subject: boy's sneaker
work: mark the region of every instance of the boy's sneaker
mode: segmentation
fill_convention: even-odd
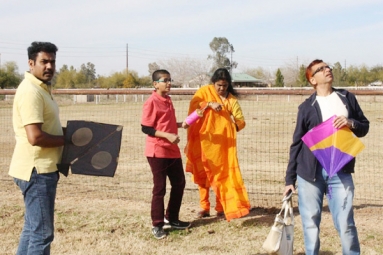
[[[170,229],[171,227],[169,222],[165,217],[164,220],[164,224],[163,229]]]
[[[166,233],[163,229],[162,227],[152,227],[152,232],[153,236],[157,239],[162,239],[166,237]]]
[[[191,223],[189,222],[185,222],[178,220],[174,221],[168,221],[168,223],[171,227],[172,228],[176,229],[183,230],[190,227],[191,225]]]

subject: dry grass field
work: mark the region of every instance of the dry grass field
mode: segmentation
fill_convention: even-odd
[[[261,247],[269,231],[280,204],[285,169],[288,158],[288,149],[294,127],[297,106],[306,97],[267,96],[245,97],[240,101],[247,121],[247,127],[238,134],[238,153],[241,169],[253,208],[248,216],[228,222],[220,218],[213,217],[197,220],[195,216],[198,210],[198,191],[187,174],[187,185],[181,212],[181,219],[192,221],[192,227],[184,231],[169,231],[168,237],[163,240],[157,240],[152,237],[150,219],[151,175],[148,164],[143,156],[144,136],[140,130],[140,123],[142,100],[122,102],[112,98],[102,100],[101,103],[71,104],[70,97],[59,97],[62,123],[65,127],[66,120],[85,120],[124,125],[124,130],[119,165],[114,178],[75,175],[61,176],[57,195],[55,220],[56,224],[55,239],[52,245],[52,254],[84,255],[103,254],[235,254],[265,254]],[[358,97],[365,114],[371,120],[371,128],[367,137],[362,139],[367,148],[358,156],[355,178],[356,187],[355,208],[355,218],[357,225],[363,254],[383,254],[383,233],[382,229],[383,211],[383,193],[381,189],[383,174],[381,170],[383,141],[381,134],[383,127],[382,113],[383,101],[380,97]],[[11,101],[0,101],[0,119],[2,126],[0,137],[0,237],[1,241],[0,254],[15,254],[23,221],[24,206],[20,192],[7,173],[14,142],[11,122]],[[321,255],[341,254],[340,243],[327,207],[325,205],[321,227]],[[294,254],[304,254],[301,224],[294,195],[295,213],[295,231]],[[186,116],[188,101],[174,95],[173,99],[177,112],[177,117],[180,121]],[[179,147],[183,150],[186,140],[182,139]],[[180,137],[185,138],[187,133],[180,129]]]

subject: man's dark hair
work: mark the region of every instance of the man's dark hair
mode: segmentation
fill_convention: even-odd
[[[311,69],[314,65],[324,62],[322,61],[324,60],[316,59],[314,60],[307,66],[305,74],[307,81],[311,84],[310,80],[312,76],[312,72],[313,73]]]
[[[58,50],[58,48],[53,44],[49,42],[32,42],[31,46],[29,46],[27,50],[28,52],[28,59],[31,60],[36,61],[37,56],[39,52],[54,53],[55,55]]]
[[[238,94],[234,89],[232,85],[232,80],[231,76],[229,72],[226,68],[220,68],[216,70],[211,78],[211,80],[212,84],[213,84],[220,80],[224,80],[227,81],[228,85],[227,91],[233,95],[237,97],[238,95]]]
[[[153,72],[152,77],[152,81],[158,81],[161,77],[161,75],[166,74],[170,75],[170,74],[167,70],[163,69],[159,69],[161,70],[157,70]]]

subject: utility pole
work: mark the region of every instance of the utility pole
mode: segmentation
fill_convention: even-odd
[[[345,59],[344,66],[344,80],[346,84],[347,76],[347,72],[346,61]]]
[[[300,73],[299,70],[300,72],[299,67],[298,55],[297,58],[297,76],[296,80],[299,81],[299,75]],[[302,84],[299,85],[302,87]],[[301,83],[300,81],[299,83]]]
[[[230,49],[231,54],[230,65],[230,75],[232,75],[233,62],[232,61],[233,47],[231,44],[231,51]]]
[[[230,75],[231,77],[232,75],[233,64],[232,57],[234,49],[232,44],[230,44],[230,55],[231,53],[230,60],[230,73],[229,71]]]
[[[126,72],[128,72],[129,68],[129,60],[128,62],[129,58],[128,49],[128,44],[126,44]]]

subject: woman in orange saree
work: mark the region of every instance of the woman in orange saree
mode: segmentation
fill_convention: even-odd
[[[216,206],[217,216],[225,215],[227,222],[235,218],[239,218],[249,213],[250,205],[247,192],[241,175],[237,157],[236,138],[236,133],[245,127],[245,123],[241,108],[235,96],[236,94],[231,83],[231,77],[227,69],[221,68],[216,70],[211,79],[213,85],[207,85],[200,88],[193,97],[190,103],[189,110],[189,114],[193,113],[196,109],[205,109],[202,117],[194,123],[189,125],[184,122],[183,126],[188,128],[188,141],[185,149],[186,159],[186,172],[191,172],[194,183],[198,184],[200,193],[200,204],[202,211],[197,215],[200,217],[210,216],[209,188],[212,187],[216,196]]]

